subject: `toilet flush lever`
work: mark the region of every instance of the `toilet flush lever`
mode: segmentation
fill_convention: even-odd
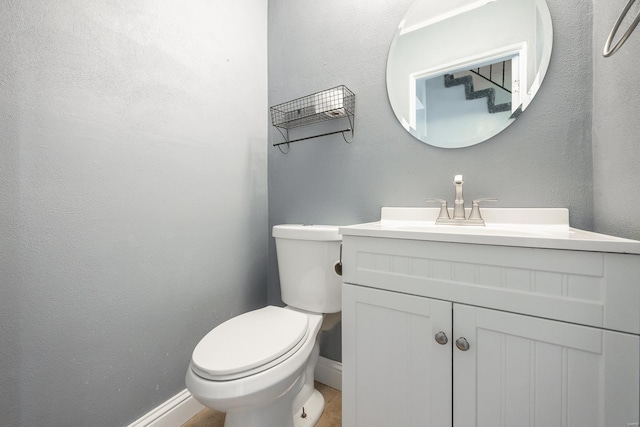
[[[334,269],[335,273],[339,276],[342,276],[342,242],[340,245],[340,254],[339,261],[337,261],[334,265]]]

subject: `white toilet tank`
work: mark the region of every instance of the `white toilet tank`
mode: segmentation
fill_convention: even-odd
[[[273,237],[275,238],[282,300],[289,306],[317,313],[332,313],[341,311],[341,276],[336,273],[335,265],[339,262],[341,237],[338,232],[338,226],[288,224],[273,226]]]

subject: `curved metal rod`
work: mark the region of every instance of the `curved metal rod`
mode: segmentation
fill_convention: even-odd
[[[352,134],[351,140],[347,140],[344,133],[346,131],[342,131],[342,136],[345,142],[349,144],[353,141],[353,129],[350,129],[351,132]],[[348,131],[349,131],[349,130],[345,130]]]
[[[616,21],[607,39],[604,47],[603,56],[608,57],[612,55],[621,47],[631,34],[634,30],[640,21],[640,13],[636,16],[634,20],[618,42],[611,49],[611,44],[615,35],[626,15],[635,1],[636,0],[629,0],[629,1]]]
[[[286,143],[287,147],[287,151],[285,151],[282,149],[282,145],[278,145],[277,147],[280,151],[280,152],[284,154],[288,154],[289,150],[290,152],[290,147],[289,143]]]
[[[354,125],[355,119],[353,116],[353,120],[351,115],[348,115],[347,117],[350,124],[350,129],[346,130],[347,131],[351,131],[351,140],[347,140],[344,134],[345,131],[342,131],[342,136],[345,142],[349,144],[353,141],[354,135]]]
[[[276,128],[281,134],[285,140],[285,142],[283,143],[278,144],[274,144],[274,146],[277,146],[281,153],[286,154],[290,151],[290,146],[289,142],[288,129],[286,129],[286,136],[280,128],[276,127]],[[287,151],[283,151],[282,146],[284,143],[287,147]]]

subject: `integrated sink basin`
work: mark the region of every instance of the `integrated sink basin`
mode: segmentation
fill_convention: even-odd
[[[455,234],[490,236],[535,237],[567,237],[574,232],[570,230],[567,209],[518,209],[500,208],[496,209],[484,208],[482,214],[485,221],[485,225],[442,225],[436,223],[436,217],[439,210],[430,208],[382,208],[381,223],[386,227],[415,232]]]
[[[407,208],[383,207],[381,213],[381,221],[340,228],[342,236],[348,235],[448,242],[562,249],[640,254],[640,242],[591,232],[570,227],[568,209],[560,208],[482,208],[485,226],[469,225],[446,225],[436,224],[436,219],[439,213],[439,208]]]
[[[408,224],[396,223],[386,223],[386,227],[412,232],[437,233],[469,235],[494,236],[529,237],[560,237],[567,238],[573,231],[566,229],[557,229],[541,227],[533,227],[527,228],[509,224],[487,224],[483,227],[460,226],[446,225],[423,224],[417,223]]]

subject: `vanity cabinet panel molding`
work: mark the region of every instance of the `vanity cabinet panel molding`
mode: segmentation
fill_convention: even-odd
[[[427,426],[466,427],[526,426],[533,427],[605,427],[637,425],[640,418],[640,257],[631,254],[441,242],[343,235],[343,427]],[[449,339],[445,345],[438,344],[433,337],[442,330]],[[460,351],[455,341],[464,336],[470,348]]]
[[[365,237],[344,235],[343,240],[343,282],[453,301],[512,312],[636,334],[640,333],[640,257],[630,254],[484,245]]]

